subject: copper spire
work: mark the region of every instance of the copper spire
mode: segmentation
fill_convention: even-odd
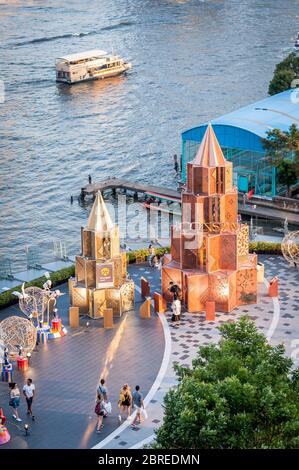
[[[111,230],[114,226],[112,222],[111,218],[104,201],[102,197],[100,190],[97,195],[90,213],[87,224],[87,228],[93,230],[97,232],[105,232]]]
[[[211,124],[209,123],[199,148],[194,159],[191,163],[195,165],[201,166],[214,167],[221,166],[225,165],[226,161],[216,136],[214,132]]]

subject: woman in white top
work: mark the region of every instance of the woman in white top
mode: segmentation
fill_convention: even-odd
[[[174,300],[172,305],[173,311],[173,313],[175,317],[175,322],[179,322],[180,321],[181,307],[181,301],[179,299],[175,299],[177,300]]]
[[[17,408],[19,407],[20,401],[20,392],[18,387],[16,383],[12,382],[10,384],[9,382],[10,394],[10,398],[9,405],[12,406],[14,412],[13,417],[19,422],[21,422],[22,421],[19,416]]]

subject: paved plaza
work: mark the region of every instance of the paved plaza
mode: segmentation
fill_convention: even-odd
[[[66,337],[49,343],[33,353],[30,371],[25,376],[31,376],[37,386],[37,398],[35,406],[36,422],[30,423],[31,431],[30,436],[24,437],[23,425],[26,421],[24,401],[20,412],[25,421],[18,427],[11,417],[11,411],[8,406],[7,384],[0,383],[0,402],[8,417],[8,427],[13,439],[4,448],[116,448],[120,449],[141,447],[153,439],[155,429],[160,426],[163,418],[162,404],[164,395],[177,381],[172,367],[175,362],[190,366],[199,345],[219,341],[218,326],[224,322],[233,321],[245,314],[254,320],[259,328],[268,338],[272,344],[284,343],[288,355],[292,356],[299,366],[299,324],[298,319],[299,301],[299,270],[287,265],[283,258],[276,256],[259,256],[259,260],[264,263],[267,280],[277,274],[280,284],[279,299],[267,297],[267,283],[259,285],[258,304],[240,307],[229,314],[217,314],[217,322],[206,322],[204,314],[198,315],[183,313],[179,327],[171,324],[171,312],[157,316],[153,312],[151,319],[140,319],[138,312],[140,301],[139,287],[141,275],[150,281],[152,293],[160,290],[160,272],[145,265],[129,265],[129,274],[136,284],[136,308],[118,320],[114,330],[103,330],[102,320],[93,321],[87,318],[82,318],[80,328],[69,331]],[[148,417],[140,426],[133,430],[128,421],[119,426],[117,422],[117,401],[120,386],[126,382],[133,386],[139,382],[144,393]],[[94,402],[96,385],[103,374],[106,378],[114,413],[106,419],[103,434],[95,434]],[[66,321],[68,306],[68,295],[59,298],[59,313]],[[1,318],[15,313],[19,310],[14,306],[1,312]],[[13,378],[21,385],[25,375],[17,372]]]

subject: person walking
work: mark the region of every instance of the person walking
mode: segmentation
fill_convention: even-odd
[[[172,294],[173,298],[173,300],[175,300],[179,299],[181,291],[180,287],[176,284],[171,281],[169,284],[169,288],[168,289],[171,294]]]
[[[118,417],[120,424],[124,415],[122,414],[126,414],[126,419],[129,419],[131,414],[132,397],[130,388],[128,384],[124,384],[122,388],[121,389],[119,398],[118,405],[120,409],[120,413]]]
[[[105,385],[105,379],[101,379],[98,388],[98,393],[100,393],[102,395],[105,402],[106,403],[108,403],[108,398],[107,387]]]
[[[97,424],[96,432],[99,433],[101,433],[104,426],[103,421],[103,419],[106,414],[105,407],[105,403],[103,395],[100,393],[98,393],[97,396],[95,409],[95,413],[97,416],[98,417]]]
[[[177,298],[178,299],[174,300],[172,306],[174,318],[174,322],[178,323],[180,322],[181,308],[181,301]]]
[[[35,420],[35,416],[33,414],[32,409],[32,405],[35,394],[35,386],[31,378],[28,378],[25,385],[23,387],[23,393],[25,397],[27,405],[27,415],[31,415],[31,417],[33,421]]]
[[[16,383],[12,382],[10,383],[9,384],[10,394],[10,398],[9,405],[12,406],[13,410],[13,416],[18,422],[22,422],[22,420],[19,416],[18,412],[18,408],[20,404],[20,391]]]
[[[142,409],[144,409],[143,395],[142,394],[140,391],[140,386],[138,385],[136,385],[135,390],[132,395],[132,400],[134,408],[137,410],[136,415],[133,422],[132,423],[132,427],[135,428],[137,423],[140,424],[141,422],[141,415]]]
[[[149,252],[149,258],[148,256],[149,264],[152,268],[153,266],[153,260],[155,256],[155,249],[153,245],[151,243],[148,248]]]

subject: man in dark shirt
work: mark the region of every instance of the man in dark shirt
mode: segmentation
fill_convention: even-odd
[[[179,299],[180,293],[181,290],[177,284],[175,284],[171,281],[169,284],[169,288],[168,290],[172,293],[173,297],[173,300],[175,300]]]
[[[133,403],[134,407],[137,411],[136,416],[132,424],[133,429],[136,425],[137,423],[140,424],[141,422],[141,412],[143,407],[144,409],[143,397],[142,393],[140,391],[140,386],[138,385],[136,385],[135,390],[132,395]]]

